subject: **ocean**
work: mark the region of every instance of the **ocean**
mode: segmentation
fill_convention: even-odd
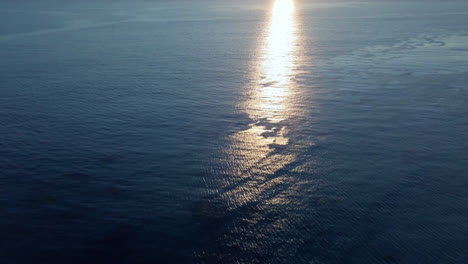
[[[0,263],[385,263],[468,263],[468,2],[409,1],[335,2],[295,0],[253,1],[24,1],[0,1]]]

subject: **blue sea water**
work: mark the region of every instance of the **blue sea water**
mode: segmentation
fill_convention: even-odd
[[[468,4],[463,2],[332,2],[296,1],[292,10],[288,4],[275,8],[272,2],[156,1],[1,1],[0,11],[0,263],[468,263]]]

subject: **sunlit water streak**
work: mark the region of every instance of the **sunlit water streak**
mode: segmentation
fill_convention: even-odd
[[[285,242],[282,238],[293,235],[296,229],[290,227],[299,223],[301,217],[295,217],[297,209],[302,206],[297,198],[304,189],[312,189],[307,181],[293,176],[288,171],[300,170],[297,160],[305,148],[310,147],[311,142],[291,142],[288,134],[295,129],[292,125],[304,117],[302,92],[296,81],[302,61],[299,51],[298,25],[294,3],[290,0],[277,0],[272,7],[269,20],[258,42],[258,49],[251,65],[251,83],[244,88],[244,100],[239,103],[238,110],[249,117],[250,121],[248,128],[231,135],[222,155],[225,166],[214,172],[220,182],[215,185],[216,195],[196,209],[198,215],[202,215],[209,222],[216,221],[216,227],[210,224],[212,230],[218,231],[211,233],[210,240],[215,240],[219,247],[211,252],[199,253],[200,259],[211,255],[228,262],[230,250],[242,251],[242,255],[255,254],[268,251],[273,247],[280,247],[287,252],[301,244],[296,241]],[[273,245],[281,240],[281,245]]]
[[[253,72],[255,81],[250,90],[250,97],[245,106],[245,110],[253,120],[266,120],[272,123],[277,123],[287,118],[290,113],[289,105],[293,91],[296,86],[293,79],[294,75],[294,71],[297,61],[297,29],[294,4],[291,0],[276,1],[272,9],[271,18],[264,38],[261,43],[261,52],[260,59]]]
[[[278,187],[293,180],[286,175],[277,172],[297,160],[300,147],[292,145],[288,136],[290,122],[303,113],[297,109],[301,101],[299,88],[295,80],[299,73],[298,68],[300,62],[298,28],[294,2],[289,0],[277,0],[272,7],[270,18],[259,41],[258,54],[255,61],[252,65],[252,83],[245,88],[245,100],[238,105],[241,111],[249,116],[251,122],[248,128],[232,135],[229,139],[230,143],[225,152],[228,162],[225,175],[229,175],[229,179],[223,179],[228,183],[223,195],[232,210],[253,202],[258,203],[287,203],[286,199],[280,199],[278,195],[273,194]],[[291,184],[285,184],[292,188]]]

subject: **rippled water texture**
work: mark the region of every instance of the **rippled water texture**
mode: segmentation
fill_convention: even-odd
[[[276,0],[254,2],[153,1],[129,2],[122,1],[64,2],[1,1],[0,8],[0,263],[445,263],[468,263],[468,198],[467,194],[468,126],[468,5],[462,2],[396,2],[368,3]]]

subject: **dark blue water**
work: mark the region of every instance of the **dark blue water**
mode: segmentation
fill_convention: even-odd
[[[255,3],[88,1],[1,1],[0,14],[0,263],[468,263],[468,86],[468,5],[462,2],[335,3],[331,4],[296,1],[293,10],[287,4],[275,9],[269,1]]]

